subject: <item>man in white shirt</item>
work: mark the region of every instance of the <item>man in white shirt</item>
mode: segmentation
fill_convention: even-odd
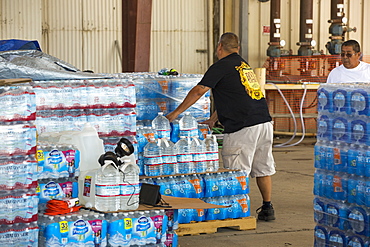
[[[341,55],[342,65],[335,68],[330,72],[327,79],[327,83],[336,83],[357,82],[370,82],[370,64],[360,61],[362,54],[360,50],[360,44],[355,40],[348,40],[343,43],[341,47]]]

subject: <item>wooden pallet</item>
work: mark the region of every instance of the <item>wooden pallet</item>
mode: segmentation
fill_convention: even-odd
[[[176,232],[180,236],[191,235],[208,234],[217,232],[218,228],[225,227],[232,228],[238,230],[249,230],[256,229],[256,217],[246,217],[244,218],[233,219],[217,220],[199,222],[184,224],[180,224]]]

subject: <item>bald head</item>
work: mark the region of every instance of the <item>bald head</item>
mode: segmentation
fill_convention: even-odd
[[[237,35],[233,33],[229,32],[222,34],[221,38],[220,36],[219,44],[221,44],[223,50],[230,53],[238,52],[239,48],[239,40]]]

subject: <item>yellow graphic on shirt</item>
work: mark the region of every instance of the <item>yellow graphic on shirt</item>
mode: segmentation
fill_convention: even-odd
[[[244,62],[242,62],[240,66],[235,67],[238,72],[239,72],[241,80],[241,82],[249,96],[253,99],[259,100],[264,97],[263,93],[257,80],[256,76],[254,72],[249,65]]]

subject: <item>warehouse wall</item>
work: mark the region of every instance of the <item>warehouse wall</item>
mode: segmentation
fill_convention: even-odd
[[[176,68],[179,72],[190,73],[204,73],[209,64],[208,59],[208,52],[213,52],[208,49],[208,7],[208,0],[154,0],[153,4],[151,44],[150,61],[150,71],[157,71],[163,68]]]
[[[0,0],[0,39],[24,39],[39,40],[42,51],[63,60],[73,65],[82,70],[91,70],[102,73],[116,73],[121,71],[121,64],[118,54],[118,50],[115,44],[121,45],[122,19],[121,11],[122,9],[121,0],[37,0]]]
[[[118,54],[118,49],[121,45],[122,19],[121,9],[123,0],[0,0],[0,39],[23,39],[38,40],[44,52],[68,62],[83,70],[89,69],[101,73],[116,73],[121,71],[121,65]],[[213,43],[213,13],[214,3],[220,2],[220,33],[227,31],[240,32],[244,30],[242,37],[247,37],[243,42],[248,47],[244,53],[250,64],[254,67],[261,67],[266,60],[266,51],[268,47],[269,35],[262,33],[263,27],[269,25],[270,2],[262,3],[256,0],[153,0],[152,28],[150,62],[150,71],[156,71],[165,67],[173,67],[184,73],[203,73],[213,61],[214,48]],[[346,35],[348,39],[357,39],[361,44],[365,55],[370,54],[370,33],[365,31],[370,28],[370,18],[367,14],[370,10],[370,0],[345,0],[345,13],[349,20],[349,27],[357,27],[357,33],[351,32]],[[285,50],[293,49],[293,54],[297,54],[299,37],[299,0],[281,0],[281,38],[286,41]],[[313,30],[314,38],[317,42],[315,50],[327,52],[325,45],[329,40],[330,0],[315,0],[313,8],[314,24]]]
[[[41,27],[42,19],[42,8],[41,6],[42,0],[30,0],[26,1],[22,0],[0,0],[0,39],[18,39],[37,40],[40,42],[42,38],[42,31]]]
[[[248,31],[248,60],[252,67],[261,67],[267,58],[266,53],[268,46],[269,38],[269,34],[263,34],[263,26],[269,26],[270,6],[270,2],[262,3],[257,0],[248,0],[248,21],[247,25]],[[344,11],[348,21],[349,28],[356,27],[358,32],[348,32],[345,39],[355,39],[360,42],[364,55],[370,55],[370,43],[368,42],[370,35],[367,31],[370,27],[370,17],[365,13],[370,13],[370,1],[366,0],[344,0],[345,9]],[[299,16],[300,0],[281,0],[281,39],[285,40],[286,44],[283,49],[287,51],[292,50],[295,56],[299,48],[296,44],[299,40]],[[330,0],[315,0],[313,4],[313,38],[318,43],[313,49],[319,51],[323,50],[324,54],[329,54],[325,46],[329,40],[329,25],[328,21],[330,18]]]

